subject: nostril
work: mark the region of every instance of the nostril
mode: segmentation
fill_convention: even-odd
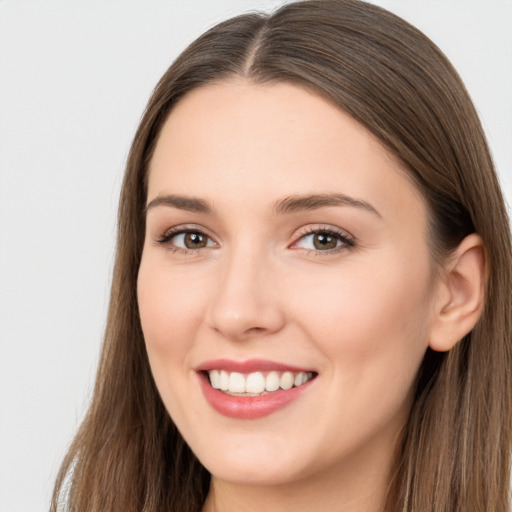
[[[250,333],[254,333],[256,334],[264,331],[265,329],[261,327],[254,327],[247,329],[246,333],[247,331],[248,335]]]

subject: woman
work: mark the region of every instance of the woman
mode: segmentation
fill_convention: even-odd
[[[357,0],[329,0],[289,4],[270,16],[250,14],[221,23],[195,41],[165,73],[149,102],[131,148],[120,204],[117,256],[106,337],[93,399],[86,418],[62,466],[52,505],[54,509],[69,474],[69,510],[221,511],[225,510],[508,511],[510,432],[510,240],[504,204],[479,120],[460,79],[440,51],[421,33],[392,14]]]

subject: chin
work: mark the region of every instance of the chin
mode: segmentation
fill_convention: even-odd
[[[264,465],[258,464],[242,464],[239,462],[235,464],[231,461],[216,461],[211,468],[206,467],[215,478],[238,485],[249,486],[262,486],[281,485],[290,483],[300,479],[301,475],[297,474],[289,468],[284,467],[280,465],[276,467],[269,464]]]
[[[303,477],[306,469],[312,465],[305,464],[305,460],[299,446],[286,448],[285,446],[278,447],[275,442],[268,444],[254,440],[244,447],[234,442],[226,451],[217,445],[216,449],[206,453],[196,452],[196,456],[211,474],[218,479],[240,485],[249,485],[260,486],[286,484]]]

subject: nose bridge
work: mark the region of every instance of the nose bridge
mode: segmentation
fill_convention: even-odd
[[[241,339],[252,336],[273,333],[280,329],[284,320],[283,313],[280,309],[275,287],[271,286],[276,277],[273,264],[268,253],[260,247],[256,249],[252,244],[240,243],[230,249],[222,258],[219,274],[216,283],[216,289],[209,306],[208,320],[212,328],[231,339]]]

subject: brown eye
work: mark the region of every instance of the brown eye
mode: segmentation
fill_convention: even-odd
[[[208,242],[208,237],[202,233],[194,232],[184,233],[183,242],[184,246],[188,249],[196,249],[206,247]]]
[[[206,234],[200,231],[193,231],[179,230],[181,231],[176,231],[166,234],[156,241],[159,244],[177,250],[184,250],[186,251],[197,250],[205,248],[212,248],[217,247],[217,244]]]
[[[336,248],[338,243],[338,238],[332,235],[324,233],[318,233],[313,235],[313,244],[316,250],[328,250]]]
[[[345,232],[332,229],[316,229],[305,234],[292,246],[295,248],[300,248],[305,249],[319,253],[324,252],[328,253],[328,252],[345,249],[355,246],[354,240]]]

